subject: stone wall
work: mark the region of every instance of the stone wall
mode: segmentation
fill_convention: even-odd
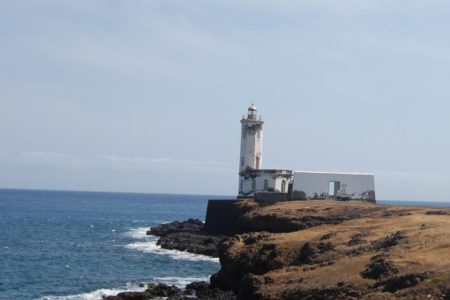
[[[288,201],[288,195],[287,193],[273,192],[256,192],[254,198],[256,202],[262,206],[270,205],[279,202]]]
[[[243,232],[243,228],[239,222],[239,218],[243,213],[243,207],[237,204],[241,201],[233,200],[209,200],[208,203],[206,216],[205,223],[203,231],[209,234],[234,235],[234,234]]]

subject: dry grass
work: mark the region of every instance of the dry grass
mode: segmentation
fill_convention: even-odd
[[[260,215],[274,215],[283,218],[293,218],[307,214],[314,216],[354,216],[350,219],[337,224],[327,224],[287,233],[273,233],[265,240],[258,241],[258,247],[265,243],[276,244],[280,255],[284,255],[285,267],[270,271],[263,275],[267,284],[260,286],[260,293],[266,297],[275,299],[281,296],[284,291],[301,287],[308,288],[329,286],[344,282],[367,288],[376,282],[373,280],[363,278],[360,274],[366,267],[372,257],[376,255],[382,254],[391,261],[399,269],[399,274],[431,272],[432,278],[419,284],[425,286],[437,282],[450,284],[450,215],[427,214],[427,212],[443,210],[417,207],[378,206],[373,204],[353,201],[347,202],[325,201],[297,201],[293,202],[285,202],[261,208],[252,212],[253,216]],[[293,262],[303,245],[308,242],[316,245],[327,242],[334,246],[333,250],[318,254],[317,263],[296,266]],[[398,244],[380,249],[375,248],[374,243],[397,232],[401,232],[404,237],[398,241]],[[246,245],[238,242],[232,250],[237,254],[241,251],[249,251],[255,245]],[[349,241],[356,235],[360,236],[361,242],[354,245],[349,245]],[[359,254],[354,251],[362,249]],[[323,240],[326,235],[330,236]]]

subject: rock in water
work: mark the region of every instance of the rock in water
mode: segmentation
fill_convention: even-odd
[[[146,300],[149,298],[146,298],[145,294],[141,292],[122,292],[114,296],[103,296],[102,299],[105,300]]]
[[[181,222],[179,221],[174,221],[166,224],[162,224],[155,227],[150,228],[147,232],[148,235],[153,235],[161,237],[173,233],[178,233],[182,232],[191,233],[199,233],[203,226],[203,222],[197,219],[189,219],[186,221]]]
[[[178,233],[172,233],[162,236],[157,242],[162,248],[167,249],[183,251],[187,251],[191,253],[200,254],[209,256],[214,257],[218,257],[218,245],[225,237],[220,237],[196,234],[191,233],[187,232],[180,232]]]
[[[202,233],[203,226],[203,222],[197,219],[191,219],[182,222],[177,221],[153,227],[146,233],[149,235],[155,235],[160,237],[157,242],[162,248],[172,250],[186,251],[192,253],[210,256],[213,257],[218,257],[218,245],[226,237],[222,236],[210,235]]]

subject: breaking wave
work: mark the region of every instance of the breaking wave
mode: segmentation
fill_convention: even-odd
[[[140,227],[138,228],[131,229],[124,234],[128,236],[139,241],[134,242],[126,245],[126,248],[148,253],[167,256],[175,260],[200,261],[205,261],[219,263],[219,258],[213,258],[208,256],[190,253],[185,251],[171,250],[161,248],[157,243],[158,237],[145,234],[149,228],[145,227]]]
[[[39,300],[95,300],[102,299],[103,296],[109,296],[116,295],[121,292],[140,291],[144,291],[145,289],[144,287],[140,287],[135,283],[128,283],[126,288],[118,289],[99,289],[94,291],[83,293],[73,295],[61,296],[46,296],[36,299]]]
[[[116,295],[122,292],[143,292],[146,288],[139,285],[135,283],[128,283],[126,287],[121,289],[120,288],[110,289],[99,289],[94,291],[72,295],[60,296],[46,296],[36,299],[39,300],[96,300],[100,299],[104,296],[109,296]],[[156,277],[150,282],[159,283],[163,283],[169,285],[174,285],[179,288],[183,288],[187,285],[192,282],[199,281],[208,281],[210,277]]]
[[[130,238],[137,239],[145,239],[151,236],[149,236],[145,233],[151,228],[147,227],[137,227],[139,228],[135,228],[128,230],[130,231],[125,232],[125,236],[132,237]]]
[[[201,281],[209,281],[209,277],[158,277],[154,278],[154,281],[158,283],[163,283],[169,285],[174,285],[180,288],[184,288],[187,285],[192,282]]]

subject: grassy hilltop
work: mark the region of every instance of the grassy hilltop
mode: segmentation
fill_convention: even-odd
[[[302,201],[284,202],[264,207],[260,207],[251,201],[247,201],[238,204],[249,208],[239,219],[251,232],[234,236],[223,243],[220,250],[221,270],[211,278],[213,286],[232,289],[243,299],[350,299],[395,299],[399,298],[416,299],[450,299],[450,209],[392,206],[383,206],[357,201],[344,202],[330,201]]]

